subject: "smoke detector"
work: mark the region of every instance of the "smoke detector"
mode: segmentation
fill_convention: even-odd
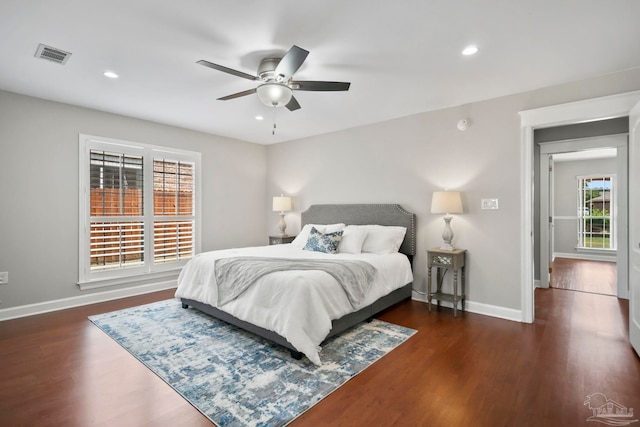
[[[49,46],[43,44],[39,44],[38,48],[34,57],[48,60],[56,63],[64,65],[67,61],[71,55],[71,53]]]
[[[457,126],[458,130],[463,131],[465,131],[470,127],[471,123],[470,119],[466,118],[464,119],[462,119],[457,122]]]

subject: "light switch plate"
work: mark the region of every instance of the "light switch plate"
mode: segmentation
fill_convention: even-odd
[[[486,210],[495,210],[499,209],[498,199],[496,198],[492,198],[494,199],[481,199],[481,209]]]

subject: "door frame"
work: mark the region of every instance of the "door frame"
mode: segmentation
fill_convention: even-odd
[[[553,154],[572,152],[603,148],[612,148],[616,150],[616,181],[617,203],[615,212],[616,218],[615,236],[617,245],[616,265],[617,277],[616,297],[628,299],[629,282],[628,245],[628,148],[627,137],[621,138],[621,134],[606,135],[540,143],[540,203],[539,228],[540,250],[540,287],[545,288],[549,286],[549,272],[549,266],[553,257],[553,221],[545,222],[546,217],[553,218],[553,176],[550,170],[545,173],[552,159]]]
[[[553,214],[554,210],[552,205],[553,197],[553,190],[551,169],[550,168],[553,164],[551,156],[542,150],[546,147],[542,145],[540,147],[539,161],[540,202],[538,228],[540,237],[539,252],[540,265],[538,269],[540,277],[538,287],[545,288],[549,288],[550,278],[550,266],[553,256],[553,234],[552,230],[553,224]],[[534,278],[535,276],[535,267],[534,269]]]
[[[519,112],[521,133],[520,141],[521,175],[521,311],[521,321],[527,323],[533,323],[534,319],[534,178],[534,146],[533,135],[534,129],[586,122],[605,119],[627,116],[631,110],[640,100],[640,91],[634,91],[625,93],[523,111]]]
[[[635,216],[630,218],[629,225],[629,267],[630,289],[629,314],[629,341],[636,352],[640,357],[640,236],[640,222]],[[640,102],[635,105],[629,115],[629,125],[630,129],[629,140],[629,163],[630,167],[629,196],[629,207],[635,211],[639,209],[640,203],[639,185],[640,177]]]

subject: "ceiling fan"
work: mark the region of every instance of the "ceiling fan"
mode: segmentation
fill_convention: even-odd
[[[281,107],[285,106],[288,110],[293,111],[301,108],[298,102],[293,95],[293,90],[314,91],[347,91],[350,86],[350,82],[310,81],[301,81],[293,80],[294,74],[301,66],[310,52],[295,45],[281,58],[265,58],[260,63],[257,75],[255,76],[204,60],[197,61],[197,63],[220,71],[260,83],[257,87],[252,89],[219,98],[217,100],[229,100],[256,93],[263,104],[270,107]]]

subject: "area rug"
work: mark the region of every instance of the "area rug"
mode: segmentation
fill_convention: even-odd
[[[179,301],[171,299],[137,307],[88,317],[89,319],[172,387],[214,423],[221,427],[250,426],[285,426],[346,382],[409,338],[415,330],[377,320],[360,324],[326,342],[321,352],[322,366],[313,365],[306,357],[296,361],[286,349],[191,308],[183,309]]]

